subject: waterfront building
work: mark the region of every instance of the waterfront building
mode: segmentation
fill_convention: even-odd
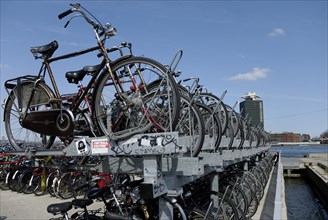
[[[270,134],[270,138],[272,143],[287,142],[301,142],[301,134],[297,133],[287,132],[283,132],[285,133],[272,133]]]
[[[308,142],[312,139],[311,138],[309,134],[302,134],[301,137],[301,141],[304,142]]]
[[[246,99],[244,101],[240,102],[239,106],[241,115],[248,121],[249,121],[250,125],[254,127],[259,127],[264,129],[264,125],[263,106],[263,101],[259,99],[261,97],[257,96],[255,92],[253,93],[249,92],[240,98]]]

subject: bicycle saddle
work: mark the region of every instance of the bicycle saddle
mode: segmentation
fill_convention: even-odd
[[[73,83],[78,84],[78,82],[83,80],[83,79],[87,73],[84,69],[80,69],[82,70],[72,71],[66,72],[66,74],[65,75],[69,83]]]
[[[51,57],[58,47],[59,46],[57,41],[52,41],[51,43],[41,46],[39,46],[31,47],[30,50],[32,52],[36,59],[39,58],[41,58],[46,59]],[[39,54],[43,55],[40,57],[37,55]]]
[[[84,70],[87,72],[91,74],[95,73],[99,68],[100,67],[100,63],[99,65],[91,66],[87,66],[83,67],[83,71]]]
[[[59,213],[65,213],[71,209],[72,209],[72,203],[70,202],[64,202],[62,203],[52,204],[47,207],[47,212],[50,213],[54,214]]]
[[[75,71],[70,71],[65,73],[67,74],[65,75],[69,83],[73,83],[77,84],[80,80],[81,82],[87,73],[88,73],[92,75],[93,74],[97,71],[100,65],[97,65],[93,66],[87,66],[83,67],[83,69]]]

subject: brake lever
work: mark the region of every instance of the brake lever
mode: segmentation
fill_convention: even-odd
[[[66,28],[70,22],[70,20],[68,20],[64,26],[64,28]]]
[[[83,16],[81,14],[77,14],[73,16],[67,21],[67,22],[64,27],[65,29],[67,27],[70,22],[73,18]]]

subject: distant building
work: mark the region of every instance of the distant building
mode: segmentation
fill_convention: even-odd
[[[320,139],[320,144],[328,144],[328,137],[323,137],[321,138]]]
[[[245,99],[244,101],[240,102],[239,106],[241,115],[249,122],[251,126],[263,128],[264,130],[263,101],[258,99],[261,98],[254,93],[247,92],[244,97],[243,95],[241,98]]]
[[[285,133],[271,133],[270,135],[271,141],[272,143],[285,142],[301,142],[301,134],[297,133],[287,132],[283,132]]]
[[[301,141],[304,142],[308,142],[312,139],[311,138],[309,134],[302,134],[301,137]]]

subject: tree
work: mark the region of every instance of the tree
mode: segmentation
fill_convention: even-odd
[[[320,138],[328,138],[328,128],[327,130],[323,132],[320,136]]]

